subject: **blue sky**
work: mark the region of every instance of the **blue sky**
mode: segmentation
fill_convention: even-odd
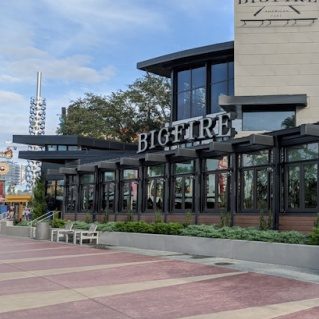
[[[185,49],[226,41],[233,40],[233,0],[1,0],[0,39],[0,112],[1,116],[0,135],[0,152],[4,149],[14,134],[28,134],[29,98],[35,95],[36,79],[36,71],[43,71],[42,96],[46,98],[47,107],[46,134],[54,134],[57,128],[61,107],[66,106],[73,100],[83,96],[87,92],[106,95],[119,89],[123,89],[143,73],[135,68],[137,62]]]

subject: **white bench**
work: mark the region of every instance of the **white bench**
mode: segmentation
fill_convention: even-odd
[[[51,230],[51,241],[55,241],[54,240],[55,237],[58,243],[62,237],[68,244],[69,238],[69,236],[73,236],[74,238],[74,230],[72,230],[73,228],[74,223],[72,222],[70,222],[65,224],[64,228],[60,228],[54,229]]]
[[[98,237],[99,233],[96,231],[97,227],[97,225],[92,223],[89,229],[90,230],[75,230],[74,232],[73,243],[76,244],[77,244],[78,241],[81,246],[83,244],[83,240],[89,240],[89,241],[91,244],[94,240],[97,245],[98,243]]]

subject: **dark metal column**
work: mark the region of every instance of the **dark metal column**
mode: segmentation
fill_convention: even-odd
[[[137,201],[138,199],[137,210],[137,214],[138,220],[140,220],[142,211],[143,211],[143,202],[144,196],[143,192],[145,189],[144,185],[145,181],[144,166],[142,162],[138,168],[138,175],[139,179],[138,188],[138,194]]]
[[[95,166],[94,169],[94,181],[95,185],[94,186],[93,203],[93,210],[92,219],[95,223],[98,212],[99,192],[98,194],[99,188],[99,181],[98,166]]]
[[[76,176],[75,175],[76,192],[76,201],[75,210],[75,214],[74,218],[76,222],[77,219],[77,216],[80,210],[80,188],[81,190],[80,183],[80,176],[78,172]]]
[[[66,212],[67,196],[69,189],[66,189],[70,187],[69,186],[67,183],[68,179],[68,175],[65,174],[63,178],[64,180],[63,196],[62,209],[60,218],[63,219],[64,219],[65,214]]]
[[[120,180],[120,169],[118,164],[117,167],[115,171],[115,188],[114,207],[115,217],[114,219],[116,222],[117,218],[118,213],[119,215],[120,209],[120,197],[121,199],[120,193],[121,189]]]
[[[164,219],[165,223],[167,221],[167,217],[170,212],[170,210],[171,204],[170,206],[171,198],[170,194],[172,185],[171,187],[172,182],[171,173],[171,164],[168,159],[167,162],[165,164],[165,176],[164,174],[165,182],[164,203]]]
[[[230,203],[231,221],[231,226],[235,225],[234,224],[234,217],[237,212],[237,205],[238,187],[237,182],[238,184],[238,169],[237,158],[236,153],[232,153],[230,156],[230,174],[231,174],[230,178],[229,199]]]
[[[273,189],[272,218],[273,218],[272,225],[273,229],[279,229],[279,220],[280,208],[281,186],[280,188],[281,182],[281,175],[280,154],[280,148],[278,138],[275,138],[275,145],[273,149]]]
[[[195,160],[194,187],[194,206],[195,224],[199,223],[198,222],[198,219],[199,215],[201,212],[201,202],[202,198],[201,193],[201,179],[202,165],[202,161],[200,157],[197,157]]]

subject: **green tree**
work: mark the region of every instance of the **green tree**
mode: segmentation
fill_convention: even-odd
[[[35,183],[32,194],[32,199],[31,203],[32,211],[32,219],[34,219],[44,214],[46,211],[47,206],[45,194],[45,185],[44,181],[39,178],[38,178]]]
[[[170,103],[170,88],[168,80],[154,75],[146,74],[143,78],[139,78],[129,85],[127,90],[114,92],[107,96],[96,95],[92,93],[87,93],[84,98],[80,98],[70,103],[66,115],[62,117],[57,132],[64,135],[80,135],[105,139],[112,139],[124,142],[132,142],[136,140],[138,132],[147,131],[160,128],[169,119]]]

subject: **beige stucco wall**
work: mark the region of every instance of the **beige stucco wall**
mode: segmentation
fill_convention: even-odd
[[[294,21],[258,22],[248,21],[244,23],[241,19],[286,19],[319,18],[319,4],[313,0],[296,1],[278,0],[253,0],[234,0],[235,4],[235,95],[261,95],[284,94],[308,94],[308,107],[297,111],[297,124],[310,123],[319,121],[319,21]],[[256,11],[262,9],[255,17]],[[294,8],[301,13],[295,12]]]

